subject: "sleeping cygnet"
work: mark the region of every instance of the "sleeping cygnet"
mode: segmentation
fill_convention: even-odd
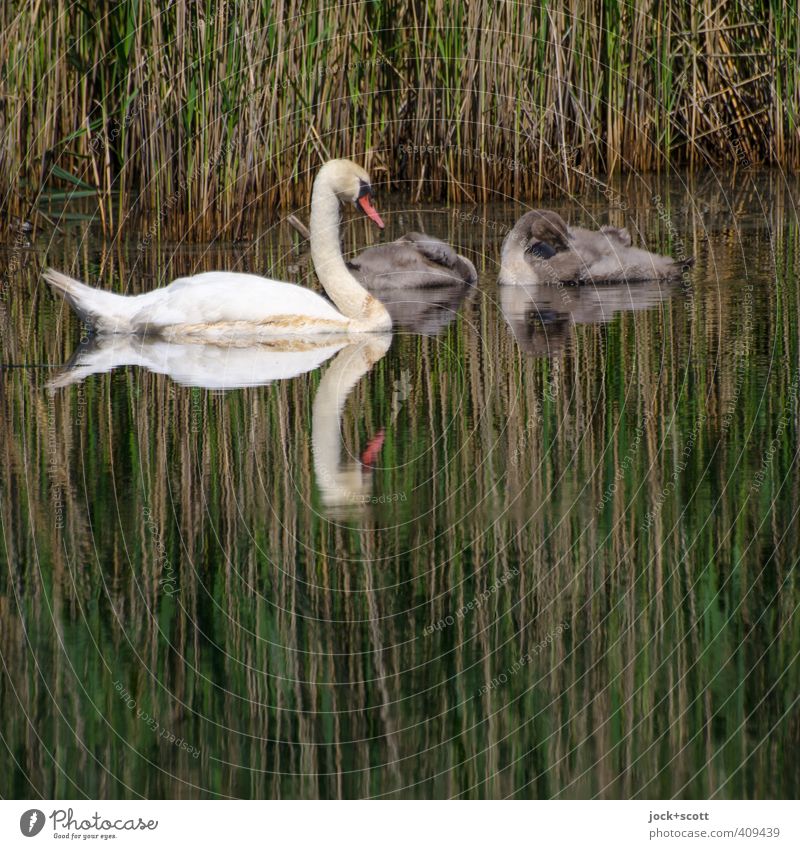
[[[561,283],[614,283],[677,278],[694,261],[690,258],[678,260],[646,251],[632,246],[629,231],[604,225],[598,232],[578,227],[569,227],[557,213],[546,210],[534,210],[523,215],[505,239],[502,247],[500,283],[506,285],[552,284]]]

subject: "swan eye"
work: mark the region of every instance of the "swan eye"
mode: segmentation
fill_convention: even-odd
[[[556,255],[557,251],[548,243],[541,241],[534,241],[528,245],[525,252],[541,259],[549,259]]]
[[[368,183],[361,179],[359,179],[359,189],[356,200],[359,200],[363,197],[372,195],[372,191],[371,187]]]

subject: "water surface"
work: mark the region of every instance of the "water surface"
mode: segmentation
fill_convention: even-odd
[[[2,318],[0,556],[0,702],[5,750],[0,792],[5,797],[438,797],[609,798],[794,797],[800,792],[798,694],[798,264],[797,189],[768,174],[720,182],[719,176],[619,184],[624,210],[599,192],[550,204],[574,223],[626,225],[651,250],[696,256],[694,270],[678,284],[504,292],[496,284],[501,236],[525,207],[502,199],[475,207],[418,206],[396,197],[378,199],[391,237],[418,228],[451,240],[479,266],[478,289],[394,296],[395,333],[356,346],[340,340],[320,349],[251,351],[126,345],[93,347],[77,321],[36,279],[45,263],[119,291],[144,291],[187,273],[226,267],[310,283],[307,250],[289,226],[267,224],[243,243],[194,246],[136,239],[105,245],[91,224],[43,233],[3,254],[11,269]],[[359,219],[344,228],[347,251],[376,238]]]

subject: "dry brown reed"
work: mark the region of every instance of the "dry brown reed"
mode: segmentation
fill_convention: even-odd
[[[800,27],[797,4],[785,2],[580,3],[574,0],[553,4],[395,0],[311,7],[296,0],[205,4],[181,0],[168,4],[145,2],[26,3],[16,0],[0,8],[0,210],[5,228],[32,217],[44,225],[48,202],[85,193],[97,197],[102,225],[109,236],[137,225],[204,241],[211,235],[246,236],[255,208],[295,208],[306,203],[314,171],[330,155],[363,160],[376,180],[421,197],[459,201],[509,197],[526,201],[581,187],[587,175],[664,170],[677,163],[745,168],[754,163],[800,166],[798,50]]]

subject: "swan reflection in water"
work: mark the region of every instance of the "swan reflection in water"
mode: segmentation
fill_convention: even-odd
[[[680,291],[680,283],[661,280],[634,283],[566,285],[532,284],[521,286],[501,286],[499,293],[500,309],[521,349],[526,353],[538,356],[554,356],[562,354],[571,342],[574,324],[607,324],[620,312],[648,310],[667,300]]]
[[[153,373],[164,375],[181,385],[219,391],[267,385],[274,381],[290,379],[314,370],[347,345],[354,337],[344,334],[314,339],[277,339],[272,342],[245,346],[171,342],[155,337],[118,335],[93,337],[80,345],[62,371],[48,384],[51,390],[77,383],[94,374],[109,372],[118,368],[135,366],[144,368]]]
[[[67,365],[47,386],[52,390],[79,383],[94,374],[105,373],[121,367],[136,366],[168,377],[181,385],[219,391],[267,385],[274,381],[290,379],[317,369],[334,356],[320,382],[312,405],[312,447],[315,476],[323,505],[332,516],[344,518],[362,513],[372,501],[372,468],[383,443],[383,431],[373,436],[360,460],[343,460],[341,420],[347,398],[356,385],[388,351],[392,340],[391,333],[332,336],[314,340],[286,339],[256,346],[236,347],[200,343],[178,344],[155,338],[124,336],[100,336],[81,344]]]
[[[372,499],[372,467],[383,443],[383,430],[373,436],[360,458],[342,461],[343,446],[341,427],[342,414],[348,397],[356,385],[388,351],[392,338],[390,334],[377,334],[362,339],[340,351],[321,379],[312,407],[312,444],[315,476],[322,502],[331,516],[345,518],[351,513],[360,512]]]

